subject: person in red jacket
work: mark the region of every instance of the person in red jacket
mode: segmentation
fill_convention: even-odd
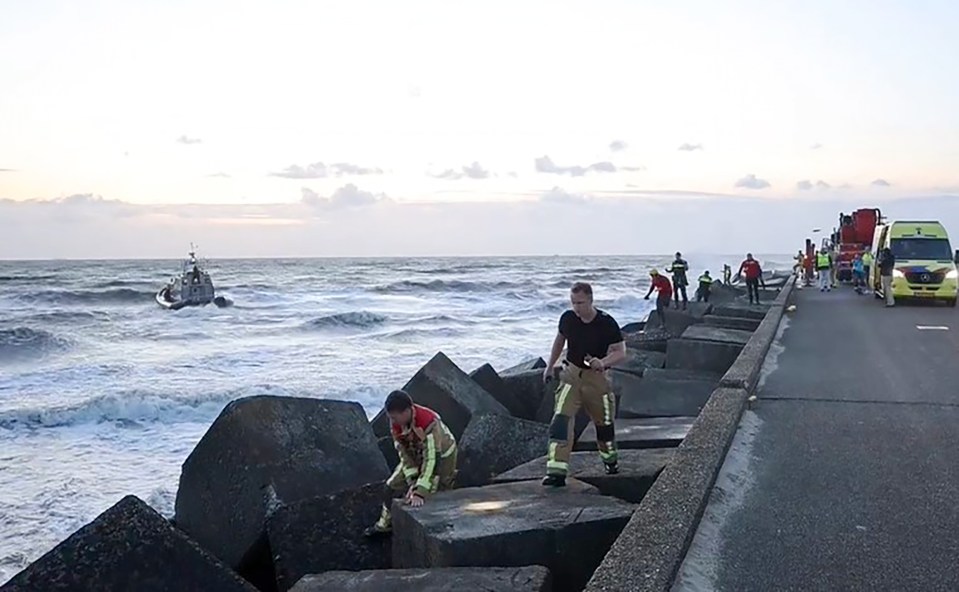
[[[392,532],[392,519],[390,506],[394,496],[403,495],[404,502],[414,507],[422,506],[428,496],[439,491],[452,489],[455,483],[457,459],[457,444],[455,438],[438,413],[428,407],[415,404],[408,393],[400,389],[390,393],[386,399],[385,408],[390,420],[392,438],[400,461],[386,483],[385,498],[379,520],[363,533],[369,537],[388,535]]]
[[[738,275],[745,277],[750,304],[759,304],[759,288],[760,282],[765,290],[765,286],[759,262],[754,259],[751,253],[747,253],[746,259],[741,264]]]
[[[672,295],[672,287],[669,279],[662,275],[656,269],[650,270],[651,282],[650,288],[644,299],[648,300],[655,288],[658,292],[655,311],[658,315],[660,319],[662,328],[666,328],[666,321],[663,308],[669,308]]]

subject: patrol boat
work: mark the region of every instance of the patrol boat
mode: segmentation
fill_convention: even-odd
[[[156,303],[163,308],[170,310],[177,310],[190,306],[203,306],[213,303],[219,307],[229,306],[232,302],[224,297],[215,295],[215,288],[211,277],[200,265],[196,257],[195,248],[192,244],[188,259],[184,260],[180,279],[172,278],[169,283],[161,288],[156,295]]]

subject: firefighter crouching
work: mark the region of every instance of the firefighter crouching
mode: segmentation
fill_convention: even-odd
[[[456,474],[457,447],[455,438],[436,412],[424,406],[414,404],[409,394],[401,389],[389,393],[384,407],[391,421],[391,433],[400,461],[386,483],[385,497],[379,520],[365,531],[366,536],[388,535],[392,530],[392,519],[390,507],[394,498],[404,494],[404,502],[414,507],[422,506],[428,495],[453,488]]]

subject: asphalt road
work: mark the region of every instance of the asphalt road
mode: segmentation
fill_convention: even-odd
[[[924,305],[901,305],[888,309],[871,295],[857,296],[848,288],[824,294],[808,288],[798,292],[795,311],[780,343],[786,348],[758,394],[760,399],[753,409],[760,421],[750,452],[749,474],[741,504],[736,504],[718,528],[718,549],[708,589],[733,592],[810,590],[926,591],[959,590],[959,309]]]

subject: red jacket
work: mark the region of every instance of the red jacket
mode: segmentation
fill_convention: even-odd
[[[652,276],[652,286],[658,290],[660,298],[671,298],[672,288],[670,281],[665,277],[661,275]]]
[[[740,273],[742,273],[746,279],[758,279],[761,275],[761,268],[758,261],[754,260],[744,260],[741,265],[740,269]]]

